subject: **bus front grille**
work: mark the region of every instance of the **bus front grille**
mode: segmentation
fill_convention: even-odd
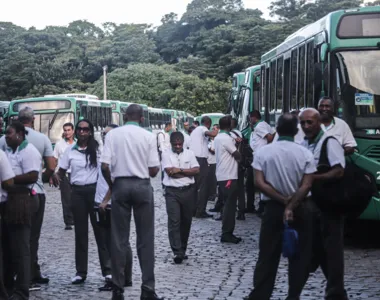
[[[373,146],[373,148],[372,146],[368,152],[367,152],[365,156],[369,158],[378,162],[380,162],[380,146]]]

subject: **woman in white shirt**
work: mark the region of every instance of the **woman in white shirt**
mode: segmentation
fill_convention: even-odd
[[[29,288],[31,271],[30,250],[31,218],[32,214],[36,212],[38,207],[37,193],[33,188],[38,179],[38,175],[42,165],[42,157],[36,148],[25,139],[27,133],[23,124],[19,122],[14,122],[6,129],[6,142],[8,147],[6,153],[8,159],[14,174],[14,185],[8,188],[8,194],[2,193],[2,198],[6,200],[4,217],[6,225],[4,236],[7,246],[4,252],[4,262],[6,263],[4,272],[5,278],[6,288],[12,290],[15,299],[29,299]],[[14,275],[16,275],[16,281],[14,281]],[[10,173],[7,177],[11,176]]]
[[[94,139],[94,126],[89,120],[83,119],[76,124],[75,133],[77,141],[73,146],[67,149],[59,163],[59,170],[54,179],[55,186],[59,183],[65,175],[67,170],[71,170],[70,182],[72,187],[71,204],[71,209],[74,216],[76,276],[73,277],[72,284],[80,284],[86,281],[88,268],[88,217],[89,217],[97,240],[100,238],[96,222],[96,215],[94,209],[96,186],[98,179],[98,173],[100,164],[99,159],[100,154],[98,142]],[[111,267],[109,254],[106,251],[106,247],[98,248],[99,258],[101,262],[103,277],[107,276],[111,274]]]

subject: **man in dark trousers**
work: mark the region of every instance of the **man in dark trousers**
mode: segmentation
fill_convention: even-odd
[[[279,117],[277,131],[280,136],[278,142],[263,147],[255,153],[253,164],[255,183],[262,193],[262,199],[265,203],[261,226],[259,244],[259,255],[254,274],[254,288],[247,299],[252,300],[270,300],[274,286],[281,255],[284,229],[284,220],[291,222],[298,233],[298,255],[289,259],[288,277],[289,287],[287,300],[299,300],[304,284],[304,279],[308,272],[311,255],[312,241],[311,237],[312,227],[310,208],[311,200],[306,197],[311,188],[313,176],[316,169],[312,153],[300,145],[294,142],[294,137],[297,133],[297,118],[287,113]]]
[[[144,120],[141,106],[133,104],[127,107],[126,116],[127,121],[126,125],[112,130],[107,134],[101,159],[102,165],[102,173],[112,192],[111,228],[112,240],[111,254],[112,272],[112,280],[114,285],[113,300],[124,300],[124,294],[126,255],[128,248],[131,215],[133,211],[136,228],[138,256],[142,273],[141,300],[153,300],[162,299],[155,294],[154,257],[154,200],[153,189],[150,182],[150,177],[155,177],[159,171],[160,164],[157,149],[156,136],[139,126]]]
[[[241,157],[235,145],[235,140],[230,136],[231,124],[231,118],[228,116],[224,116],[219,121],[220,130],[214,141],[215,146],[216,164],[216,175],[221,194],[220,196],[223,202],[222,215],[222,231],[221,242],[238,244],[242,239],[233,235],[235,227],[235,218],[238,190],[238,162]]]
[[[208,164],[207,159],[209,151],[208,147],[208,143],[209,137],[214,137],[219,133],[216,131],[210,131],[211,123],[211,119],[206,116],[201,119],[201,126],[196,127],[191,134],[191,144],[190,149],[195,155],[200,166],[200,173],[195,177],[196,182],[197,196],[195,210],[195,218],[209,218],[213,216],[207,213],[206,214],[206,209],[208,197],[207,179],[208,177]]]
[[[327,280],[325,300],[346,300],[348,297],[344,287],[344,217],[340,214],[325,212],[321,212],[313,201],[313,226],[314,230],[313,235],[314,241],[313,248],[312,273],[320,266]],[[303,111],[300,116],[301,124],[303,130],[306,136],[303,146],[311,151],[314,156],[315,164],[319,163],[323,141],[331,134],[323,131],[322,118],[317,110],[310,108]],[[314,180],[335,180],[340,178],[344,175],[345,159],[344,155],[345,149],[336,138],[332,138],[327,141],[327,158],[332,169],[324,174],[314,174]]]
[[[186,253],[192,220],[193,210],[194,182],[194,176],[199,173],[199,165],[193,152],[183,148],[184,140],[184,135],[180,132],[173,132],[170,137],[171,149],[166,150],[162,155],[162,168],[165,172],[163,182],[165,186],[165,194],[166,206],[168,217],[168,228],[170,245],[175,256],[173,261],[177,264],[181,264],[184,259],[187,259]]]

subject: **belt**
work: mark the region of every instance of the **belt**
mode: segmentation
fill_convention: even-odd
[[[90,183],[92,184],[88,184],[82,185],[72,184],[72,187],[81,187],[79,188],[86,187],[91,187],[96,186],[96,183]]]
[[[191,185],[180,187],[164,186],[167,188],[175,190],[182,190],[182,191],[190,189],[192,187],[193,187],[192,183]]]
[[[145,180],[149,180],[149,178],[142,178],[135,176],[123,176],[119,177],[116,177],[115,180],[118,179],[134,179]]]

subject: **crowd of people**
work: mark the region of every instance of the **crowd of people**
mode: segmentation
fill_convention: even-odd
[[[284,223],[290,223],[299,233],[299,255],[289,259],[289,284],[288,299],[299,299],[303,288],[310,274],[320,266],[326,278],[326,299],[349,299],[344,287],[343,216],[319,210],[309,193],[314,181],[343,177],[346,157],[355,151],[356,143],[347,124],[334,116],[334,101],[327,97],[320,100],[318,110],[309,108],[302,111],[283,114],[278,120],[276,131],[263,120],[258,110],[250,113],[252,133],[248,142],[237,128],[237,120],[228,115],[223,117],[214,125],[208,116],[202,118],[201,123],[185,124],[184,131],[174,131],[170,122],[162,132],[156,135],[142,128],[143,112],[139,105],[130,105],[126,111],[124,127],[111,124],[102,132],[102,144],[95,137],[95,129],[90,120],[82,119],[76,124],[66,123],[63,127],[63,139],[55,145],[54,151],[48,138],[33,129],[34,113],[28,106],[20,110],[18,118],[6,128],[5,136],[0,139],[1,222],[0,299],[29,299],[29,292],[40,289],[40,285],[48,283],[50,279],[42,275],[38,261],[38,247],[46,202],[44,182],[60,188],[65,230],[75,230],[75,260],[76,272],[72,279],[72,285],[86,282],[88,270],[88,217],[92,225],[98,249],[100,266],[105,282],[99,291],[112,291],[112,300],[124,299],[124,287],[132,286],[132,251],[129,240],[132,212],[135,220],[137,253],[142,273],[141,300],[163,299],[155,293],[154,254],[154,197],[150,179],[158,174],[161,168],[163,190],[168,218],[168,237],[175,265],[188,259],[187,251],[193,218],[202,219],[214,217],[215,221],[221,221],[221,243],[239,244],[243,239],[235,235],[235,219],[244,221],[246,213],[258,213],[262,220],[259,244],[259,257],[255,268],[253,289],[247,299],[269,300],[272,294],[282,249]],[[324,141],[331,136],[327,142],[327,155],[331,169],[326,173],[316,173]],[[260,192],[258,210],[255,206],[255,190]],[[207,212],[208,201],[215,201],[214,207]]]

